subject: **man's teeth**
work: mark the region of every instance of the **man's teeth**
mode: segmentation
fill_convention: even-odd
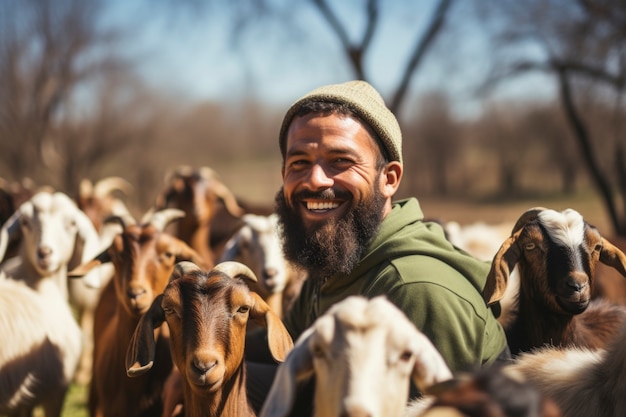
[[[340,205],[339,204],[335,202],[307,202],[307,209],[312,210],[328,210],[336,208]]]

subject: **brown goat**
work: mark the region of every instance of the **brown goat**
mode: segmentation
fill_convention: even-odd
[[[94,183],[87,179],[81,181],[76,203],[91,221],[100,236],[102,247],[109,246],[114,233],[118,233],[117,227],[108,228],[103,227],[106,219],[112,216],[118,216],[134,222],[126,204],[115,194],[120,193],[127,196],[132,190],[132,185],[122,178],[118,177],[106,177]],[[70,298],[79,318],[84,341],[83,351],[75,379],[80,385],[87,385],[91,379],[91,373],[93,365],[93,331],[95,310],[100,297],[101,291],[95,291],[85,286],[82,280],[71,280],[69,284]],[[109,266],[101,269],[102,288],[107,284],[113,274],[113,267]]]
[[[124,366],[126,351],[140,317],[148,310],[155,297],[163,291],[177,261],[190,260],[203,264],[204,260],[185,243],[163,232],[164,227],[170,222],[184,215],[181,211],[169,209],[154,213],[150,222],[142,225],[133,224],[123,225],[123,232],[115,237],[111,245],[91,261],[80,266],[69,273],[74,276],[80,276],[102,263],[112,262],[116,273],[103,291],[95,313],[94,326],[94,363],[89,394],[89,410],[91,416],[106,417],[159,416],[162,411],[161,393],[165,380],[173,368],[168,343],[168,328],[163,328],[159,333],[157,347],[159,362],[151,372],[140,378],[131,379],[126,376]]]
[[[156,209],[171,208],[179,209],[185,212],[185,216],[177,226],[176,236],[186,242],[206,259],[211,264],[220,257],[226,242],[243,224],[241,217],[244,213],[267,215],[273,213],[273,206],[252,205],[237,199],[219,177],[215,171],[208,167],[195,168],[184,165],[178,167],[166,176],[164,188],[158,196],[155,203]]]
[[[182,165],[166,176],[164,189],[157,197],[155,204],[156,209],[171,208],[182,210],[185,214],[184,218],[178,223],[175,235],[196,250],[209,264],[213,265],[216,257],[210,243],[214,230],[212,221],[220,207],[224,207],[233,219],[237,219],[243,214],[243,210],[238,204],[235,197],[219,178],[213,170],[207,167],[196,169],[189,166]],[[222,223],[219,227],[225,227]]]
[[[626,308],[601,300],[591,300],[596,265],[601,262],[614,268],[626,277],[626,255],[607,240],[602,237],[597,229],[586,222],[578,212],[569,208],[562,212],[541,208],[534,208],[524,213],[514,226],[511,237],[504,242],[495,256],[485,285],[484,296],[489,305],[499,301],[505,292],[510,273],[516,265],[519,278],[519,289],[512,312],[507,312],[499,319],[504,327],[511,350],[514,354],[547,344],[554,345],[573,345],[589,347],[603,347],[610,341],[626,318]]]
[[[247,323],[250,318],[268,329],[268,343],[273,356],[277,361],[282,361],[293,346],[292,339],[279,318],[257,294],[250,291],[248,287],[239,277],[256,281],[254,273],[242,263],[230,261],[219,264],[207,273],[191,262],[178,263],[163,294],[158,297],[140,321],[129,347],[126,363],[128,376],[139,377],[156,365],[154,331],[165,322],[169,325],[171,353],[175,364],[180,373],[183,390],[184,416],[189,417],[219,416],[224,417],[242,417],[255,415],[247,399],[245,379],[244,349]]]

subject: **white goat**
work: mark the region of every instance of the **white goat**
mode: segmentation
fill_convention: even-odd
[[[21,239],[21,244],[18,250],[18,256],[5,261],[0,267],[8,277],[23,280],[31,287],[35,287],[41,277],[49,277],[57,284],[65,299],[69,298],[67,270],[89,259],[99,252],[99,237],[93,225],[87,217],[65,193],[43,191],[37,193],[19,207],[0,229],[0,261],[4,257],[9,241],[13,239]],[[87,285],[98,288],[101,283],[97,274],[84,277]],[[84,285],[78,280],[77,284]]]
[[[89,314],[100,292],[96,287],[100,287],[103,271],[95,270],[83,279],[73,279],[68,282],[67,270],[98,253],[100,241],[95,228],[89,219],[65,193],[41,191],[22,204],[5,223],[0,231],[0,260],[4,257],[8,242],[12,240],[19,240],[18,255],[5,261],[0,267],[11,278],[23,281],[32,288],[36,288],[43,276],[49,278],[57,284],[63,298],[74,306],[84,329],[91,329],[93,314]],[[88,364],[91,353],[91,332],[85,331],[83,345],[86,349],[81,360]],[[88,378],[83,377],[81,382],[86,383]]]
[[[42,406],[46,417],[60,417],[67,391],[77,367],[81,351],[82,335],[66,299],[51,276],[29,281],[30,288],[26,283],[4,277],[0,278],[0,331],[3,341],[0,350],[0,415],[30,416],[35,407]]]
[[[479,259],[487,261],[491,261],[498,250],[501,243],[510,236],[513,224],[508,222],[493,224],[480,221],[464,225],[454,221],[449,221],[443,225],[448,240],[456,246],[466,251]]]
[[[576,347],[559,348],[552,346],[546,346],[531,352],[521,354],[513,364],[507,367],[507,371],[513,375],[520,374],[539,389],[543,393],[554,400],[562,410],[564,417],[622,417],[626,415],[626,351],[626,324],[621,329],[606,349],[592,349]]]
[[[241,218],[243,225],[227,242],[219,262],[236,261],[244,264],[250,268],[258,278],[259,282],[250,282],[251,289],[262,297],[277,315],[281,316],[289,308],[301,285],[304,280],[304,273],[298,270],[283,257],[282,242],[278,229],[278,218],[276,214],[267,215],[245,214]],[[287,291],[294,288],[294,291]]]
[[[289,415],[295,400],[297,383],[315,376],[315,393],[314,408],[316,417],[359,416],[394,417],[401,416],[407,405],[411,378],[421,391],[430,385],[452,378],[452,374],[442,357],[427,337],[420,332],[400,310],[383,297],[378,297],[368,300],[359,296],[352,296],[334,305],[307,330],[301,336],[283,364],[279,366],[277,374],[261,413],[261,417],[280,417]]]

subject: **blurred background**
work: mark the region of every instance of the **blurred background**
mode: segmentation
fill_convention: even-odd
[[[271,203],[281,183],[277,136],[282,116],[290,104],[308,91],[323,84],[364,78],[376,87],[399,118],[404,137],[405,176],[398,197],[418,195],[429,217],[462,217],[472,207],[491,208],[480,215],[486,222],[512,218],[502,209],[514,203],[524,206],[568,204],[600,223],[607,232],[626,236],[626,93],[626,2],[611,0],[135,0],[0,0],[0,175],[6,184],[28,182],[50,186],[75,196],[81,180],[117,175],[126,178],[135,188],[128,204],[139,214],[151,207],[167,173],[181,164],[212,167],[235,194],[252,201]]]

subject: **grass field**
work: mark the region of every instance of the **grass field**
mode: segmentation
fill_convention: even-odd
[[[590,193],[565,198],[559,197],[551,198],[531,199],[520,201],[496,203],[473,203],[429,198],[419,199],[426,217],[449,221],[454,220],[462,224],[466,224],[478,221],[490,223],[515,222],[522,212],[532,207],[542,206],[559,210],[567,208],[575,208],[593,224],[597,226],[603,234],[610,235],[612,230],[604,209],[599,199],[594,194]],[[67,398],[62,417],[87,417],[86,405],[87,393],[87,387],[73,385]],[[43,413],[39,411],[35,417],[43,417]]]

